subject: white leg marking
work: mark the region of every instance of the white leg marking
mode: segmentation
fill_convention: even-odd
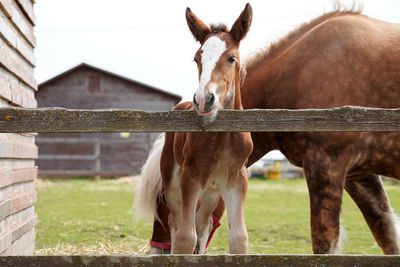
[[[329,252],[328,250],[328,254],[340,254],[342,251],[344,241],[346,237],[346,232],[342,225],[340,225],[339,235],[337,241],[336,239],[331,241]]]
[[[165,195],[167,203],[170,213],[168,218],[168,222],[170,229],[172,250],[174,249],[176,237],[176,232],[180,226],[181,218],[181,200],[180,185],[179,166],[175,165],[173,172],[172,179],[170,183],[166,189]]]
[[[393,230],[394,233],[393,234],[395,241],[396,244],[399,249],[400,249],[400,223],[399,219],[393,211],[392,210],[392,214]]]
[[[199,209],[196,214],[196,229],[198,237],[197,239],[198,253],[203,255],[206,251],[206,245],[211,231],[213,226],[212,219],[212,214],[214,210],[217,205],[220,195],[219,190],[209,188],[203,195],[201,199],[201,205]]]
[[[210,233],[212,229],[212,221],[211,217],[209,217],[206,224],[199,227],[195,227],[198,229],[197,232],[197,238],[198,254],[205,254],[206,250],[206,246],[209,236]]]
[[[164,254],[169,254],[168,252],[162,249],[154,247],[151,247],[150,252],[151,255]]]
[[[233,187],[228,190],[224,190],[222,194],[226,207],[229,225],[229,239],[230,253],[235,254],[248,254],[248,237],[247,230],[244,217],[244,196],[237,187]]]

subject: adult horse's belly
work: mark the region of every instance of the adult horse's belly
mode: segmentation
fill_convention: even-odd
[[[398,48],[400,44],[400,26],[375,21],[375,27],[370,27],[371,23],[367,17],[359,17],[344,17],[329,21],[315,28],[306,34],[261,75],[264,79],[258,80],[256,74],[248,73],[249,79],[244,88],[243,101],[246,108],[283,108],[294,109],[317,108],[329,108],[348,105],[389,108],[400,108],[400,52]],[[351,176],[352,172],[361,172],[382,174],[400,178],[399,164],[400,160],[400,133],[377,132],[373,133],[347,132],[312,132],[308,133],[285,133],[269,134],[275,142],[275,146],[293,163],[298,166],[303,166],[307,156],[309,161],[313,160],[311,153],[319,153],[330,157],[334,161],[343,161],[342,165],[347,169],[347,174]],[[262,91],[263,103],[257,103],[258,98],[253,98],[245,91],[251,91],[253,96]],[[338,26],[342,31],[337,31]],[[314,160],[315,165],[319,163]]]
[[[356,177],[363,174],[372,173],[393,177],[400,178],[400,139],[400,133],[396,132],[310,132],[306,133],[281,133],[278,143],[279,149],[287,158],[293,164],[303,168],[304,161],[307,154],[315,154],[321,152],[336,160],[335,164],[342,165],[347,169],[347,178]],[[344,163],[338,164],[339,160]]]

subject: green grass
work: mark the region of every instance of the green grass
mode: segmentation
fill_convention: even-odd
[[[60,244],[71,244],[81,247],[88,247],[106,243],[112,246],[127,246],[130,251],[138,251],[147,243],[151,233],[151,223],[142,223],[134,224],[132,207],[133,195],[132,185],[111,180],[101,181],[79,180],[52,180],[52,182],[39,183],[38,202],[36,208],[39,219],[37,227],[37,234],[36,249],[55,247]],[[246,218],[249,234],[251,253],[279,254],[311,254],[311,246],[309,224],[309,203],[305,180],[273,181],[252,180],[250,183],[246,209]],[[381,254],[380,250],[374,241],[370,232],[359,211],[346,193],[344,199],[342,217],[342,224],[346,231],[346,237],[344,244],[344,253],[351,254]],[[226,216],[224,217],[220,228],[208,253],[228,253]],[[400,185],[386,181],[385,186],[395,210],[400,210]]]
[[[150,232],[150,224],[133,224],[133,212],[132,208],[133,196],[133,190],[132,185],[125,183],[117,183],[111,180],[100,181],[86,180],[52,180],[52,182],[39,186],[38,200],[36,208],[39,220],[37,227],[36,248],[39,249],[55,247],[60,244],[73,244],[79,247],[84,246],[97,246],[100,244],[112,243],[118,245],[122,243],[127,244],[136,250],[141,246],[146,243]]]

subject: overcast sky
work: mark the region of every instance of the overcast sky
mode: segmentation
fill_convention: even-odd
[[[35,8],[37,19],[36,35],[38,40],[36,52],[37,61],[36,76],[39,83],[44,81],[80,63],[85,62],[128,77],[186,97],[190,100],[197,85],[197,70],[192,58],[198,46],[187,28],[184,13],[187,6],[205,22],[223,22],[231,26],[248,1],[252,4],[254,16],[251,30],[241,46],[242,58],[252,53],[283,36],[302,23],[332,9],[332,0],[287,0],[271,1],[261,0],[257,1],[227,0],[167,0],[147,0],[143,1],[121,0],[38,0]],[[393,22],[400,22],[400,0],[363,0],[364,13],[374,17]],[[341,1],[345,3],[353,1]]]
[[[248,1],[253,6],[253,22],[249,33],[241,46],[242,59],[275,41],[303,23],[324,13],[332,10],[333,1],[327,0],[189,0],[142,0],[39,0],[35,6],[37,21],[36,33],[37,39],[37,47],[35,51],[37,59],[36,78],[40,83],[78,64],[85,62],[96,66],[182,96],[186,99],[191,99],[198,83],[196,65],[193,61],[193,56],[199,45],[192,37],[187,27],[184,14],[187,6],[207,24],[222,22],[231,26]],[[364,14],[387,21],[400,23],[400,0],[365,0],[357,2],[362,3]],[[350,4],[354,1],[344,0],[341,2]]]

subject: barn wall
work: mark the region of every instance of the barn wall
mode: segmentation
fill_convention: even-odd
[[[0,133],[0,255],[15,255],[32,254],[34,250],[35,229],[36,217],[34,209],[36,198],[36,193],[33,181],[37,175],[37,170],[34,159],[37,158],[38,153],[33,134],[18,134]],[[33,107],[38,106],[34,95],[37,88],[33,70],[36,63],[33,52],[36,42],[33,29],[35,22],[35,17],[33,13],[33,7],[34,1],[28,0],[0,0],[0,107],[12,106]]]
[[[138,174],[146,158],[157,133],[131,133],[129,137],[123,137],[118,133],[66,133],[64,134],[40,134],[37,140],[39,148],[39,175],[43,177],[57,177],[96,176],[113,177],[127,175]],[[157,91],[144,85],[132,82],[86,67],[82,67],[39,88],[37,98],[40,107],[56,106],[70,108],[88,109],[99,108],[129,108],[152,111],[168,111],[180,100],[175,97]]]
[[[152,111],[170,110],[177,102],[177,99],[168,95],[160,93],[140,84],[136,84],[97,71],[92,69],[84,67],[56,80],[50,84],[40,87],[37,96],[38,102],[40,107],[53,106],[58,106],[72,108],[85,108],[89,109],[100,108],[129,108]]]
[[[39,148],[39,158],[38,163],[40,177],[92,177],[98,175],[104,177],[117,177],[127,175],[134,175],[139,173],[142,167],[154,140],[158,134],[154,133],[131,133],[128,138],[122,138],[119,133],[108,134],[107,133],[102,134],[41,134],[37,141]]]

